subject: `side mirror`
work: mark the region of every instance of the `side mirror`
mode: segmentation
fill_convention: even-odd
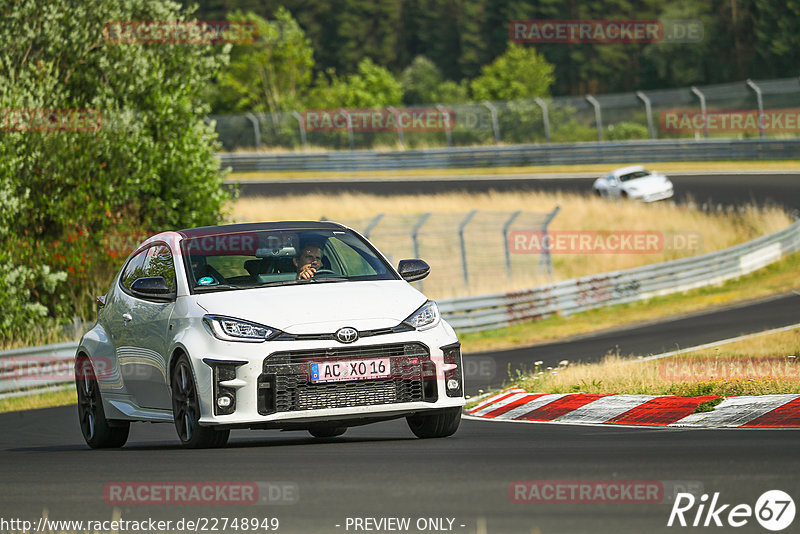
[[[410,282],[421,280],[428,276],[431,267],[424,261],[420,259],[407,259],[405,260],[401,260],[398,265],[398,271],[402,278],[407,281]]]
[[[136,297],[164,300],[171,300],[176,296],[171,291],[164,277],[160,276],[154,277],[145,277],[136,279],[131,286],[131,291]]]

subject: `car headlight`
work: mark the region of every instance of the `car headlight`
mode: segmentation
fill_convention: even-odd
[[[203,316],[204,323],[208,326],[212,334],[220,340],[229,341],[252,342],[262,342],[278,335],[280,331],[271,327],[251,322],[224,316],[210,315]]]
[[[419,330],[425,330],[437,326],[440,321],[440,313],[438,307],[434,301],[428,301],[406,319],[403,322]]]

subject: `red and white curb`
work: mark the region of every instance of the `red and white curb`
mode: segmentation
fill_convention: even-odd
[[[636,395],[564,394],[543,394],[529,393],[519,388],[510,388],[484,399],[479,404],[467,411],[468,415],[476,418],[522,422],[548,422],[578,424],[607,424],[661,426],[691,428],[735,428],[800,427],[800,395],[790,394],[728,397],[709,412],[693,413],[700,403],[717,398],[717,396],[688,397]]]

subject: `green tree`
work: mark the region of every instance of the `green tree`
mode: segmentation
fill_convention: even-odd
[[[432,103],[437,101],[437,90],[443,81],[441,73],[434,63],[424,56],[418,56],[403,72],[400,78],[403,89],[403,102],[409,105]]]
[[[258,38],[254,43],[235,44],[232,49],[230,63],[218,78],[218,90],[215,96],[215,113],[228,112],[263,111],[270,112],[291,110],[297,108],[305,97],[311,82],[314,59],[310,41],[288,10],[279,7],[273,20],[267,20],[253,13],[236,12],[228,16],[229,21],[252,23],[255,27]]]
[[[532,47],[527,48],[512,42],[504,54],[496,59],[492,64],[482,67],[480,76],[471,82],[472,95],[475,100],[507,100],[524,99],[548,95],[550,86],[554,82],[553,66],[540,54]]]
[[[343,77],[338,77],[333,70],[329,70],[327,74],[330,80],[323,76],[319,76],[307,103],[307,107],[320,109],[349,108],[375,108],[401,104],[403,91],[401,83],[385,68],[374,64],[370,59],[366,58],[359,62],[357,72]]]
[[[83,315],[87,319],[93,312],[92,296],[104,292],[125,251],[108,245],[112,236],[131,244],[133,236],[156,231],[217,223],[229,195],[222,187],[224,176],[215,153],[218,146],[213,128],[202,121],[209,108],[198,96],[225,61],[226,53],[220,45],[118,44],[103,37],[108,21],[185,21],[189,15],[175,3],[138,0],[101,0],[90,3],[53,0],[44,5],[34,0],[4,2],[0,38],[6,45],[0,55],[0,107],[5,115],[0,133],[0,266],[6,286],[0,293],[0,307],[4,310],[0,328],[2,338],[30,330],[30,317]],[[24,114],[49,120],[54,109],[62,109],[61,117],[91,119],[71,126],[19,127]],[[66,272],[69,280],[54,292],[59,277],[53,272]]]

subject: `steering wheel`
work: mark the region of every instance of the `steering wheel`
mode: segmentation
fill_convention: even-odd
[[[319,274],[327,274],[338,275],[333,270],[329,269],[317,269],[315,272],[315,276]]]

